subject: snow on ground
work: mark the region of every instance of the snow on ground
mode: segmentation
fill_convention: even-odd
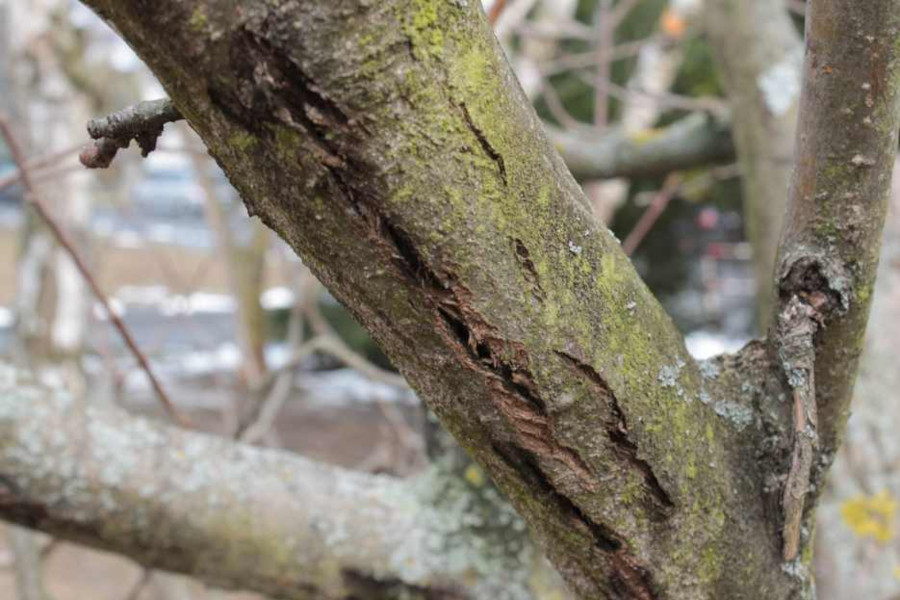
[[[723,353],[732,353],[741,349],[750,339],[725,335],[713,331],[705,330],[696,330],[685,336],[685,341],[688,351],[695,359],[704,360]]]
[[[6,307],[0,306],[0,329],[6,328],[10,328],[14,323],[14,315],[12,311]]]
[[[279,286],[268,289],[261,294],[260,299],[261,306],[266,310],[272,310],[287,309],[293,306],[295,301],[295,293],[287,287]]]

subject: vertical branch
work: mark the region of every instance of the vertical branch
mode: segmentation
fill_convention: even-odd
[[[817,0],[811,3],[806,25],[807,44],[797,139],[797,156],[777,266],[779,303],[776,316],[792,303],[795,297],[818,298],[824,325],[815,337],[815,366],[820,444],[827,465],[838,445],[849,410],[851,393],[867,318],[897,146],[897,132],[900,125],[900,0],[871,0],[863,3],[840,0]]]
[[[611,0],[599,0],[594,19],[598,31],[599,37],[596,49],[596,69],[594,97],[594,125],[598,128],[603,128],[608,124],[609,101],[610,67],[611,67],[609,54],[613,43],[613,38],[615,31],[615,26],[610,19],[612,4]]]

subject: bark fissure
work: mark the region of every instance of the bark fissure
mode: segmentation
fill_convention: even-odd
[[[508,184],[506,168],[503,157],[494,147],[487,138],[485,133],[476,125],[466,104],[464,102],[459,104],[465,122],[470,130],[475,136],[484,152],[497,166],[500,177],[505,186]]]
[[[649,515],[664,519],[675,505],[670,495],[664,488],[648,462],[640,457],[637,444],[629,437],[627,420],[618,400],[603,377],[592,367],[568,353],[557,351],[556,353],[566,364],[585,378],[609,407],[609,418],[604,424],[604,430],[614,449],[616,455],[630,467],[640,472],[645,482],[646,493],[649,497],[651,510]]]
[[[631,554],[627,550],[627,546],[621,535],[608,526],[592,519],[566,495],[560,492],[546,476],[531,454],[514,445],[494,443],[493,450],[508,467],[523,475],[537,495],[542,495],[555,505],[562,514],[567,515],[573,526],[587,535],[593,540],[593,545],[599,552],[598,558],[603,562],[606,579],[594,581],[599,589],[606,591],[611,598],[619,598],[631,600],[654,600],[659,597],[651,573]]]
[[[523,268],[523,275],[530,286],[533,294],[537,300],[542,301],[546,299],[546,293],[541,284],[540,279],[533,261],[531,260],[530,253],[524,243],[519,239],[513,239],[513,243],[517,259]]]

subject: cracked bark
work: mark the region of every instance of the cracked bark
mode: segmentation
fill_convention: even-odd
[[[699,366],[690,360],[674,327],[639,279],[613,237],[587,214],[582,194],[551,145],[511,73],[477,3],[348,0],[341,3],[242,0],[227,4],[188,1],[90,0],[86,3],[111,22],[155,72],[173,101],[242,194],[246,206],[292,245],[329,289],[356,314],[446,426],[511,499],[572,589],[582,598],[799,598],[811,595],[805,563],[782,569],[781,492],[789,463],[793,427],[789,403],[782,400],[790,390],[768,344],[753,344],[738,355]],[[876,12],[898,7],[896,0],[859,11],[866,18],[897,19]],[[879,175],[890,170],[867,151],[860,165]],[[842,41],[817,32],[839,52]],[[893,101],[895,89],[879,90]]]

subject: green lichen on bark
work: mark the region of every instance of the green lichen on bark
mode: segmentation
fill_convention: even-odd
[[[721,376],[711,379],[689,358],[679,335],[608,231],[592,219],[581,191],[543,132],[540,122],[519,88],[477,3],[446,0],[351,1],[338,3],[242,0],[240,17],[223,5],[210,6],[202,35],[190,27],[197,1],[164,0],[150,10],[141,1],[89,0],[127,38],[156,74],[242,195],[248,210],[278,232],[369,330],[441,420],[503,490],[580,597],[678,598],[799,598],[808,585],[780,569],[780,534],[759,494],[768,474],[747,464],[777,464],[779,445],[765,451],[765,439],[783,417],[766,380],[774,370],[756,346],[722,365]],[[172,44],[163,49],[153,42],[163,30]]]

